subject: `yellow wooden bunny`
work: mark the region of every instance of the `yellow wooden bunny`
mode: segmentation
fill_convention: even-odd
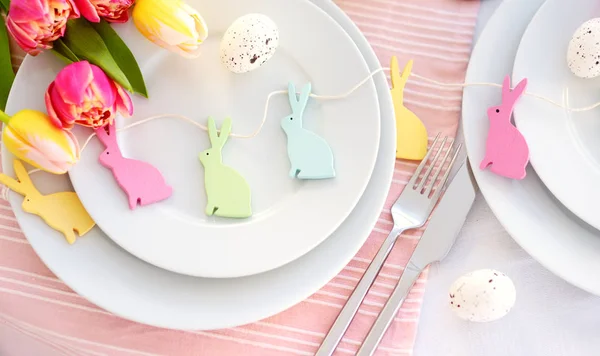
[[[394,105],[396,121],[397,141],[396,157],[401,159],[416,160],[422,160],[425,156],[427,152],[428,140],[427,130],[422,122],[414,113],[404,106],[404,90],[411,73],[413,64],[412,59],[408,62],[402,74],[400,74],[397,57],[393,55],[391,63],[391,72],[392,86],[391,93]]]
[[[14,159],[14,167],[18,180],[16,180],[4,174],[0,174],[0,182],[12,190],[24,196],[22,207],[24,211],[40,216],[50,227],[63,233],[69,244],[75,243],[76,239],[75,231],[82,237],[95,226],[95,223],[84,208],[75,192],[63,192],[47,195],[42,195],[34,186],[26,170],[21,161]]]

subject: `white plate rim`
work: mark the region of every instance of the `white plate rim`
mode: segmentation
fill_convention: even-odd
[[[474,91],[483,89],[470,87],[465,90],[463,102],[463,123],[466,145],[472,170],[481,191],[492,211],[499,221],[516,242],[531,256],[550,271],[571,284],[596,295],[600,295],[600,281],[585,277],[590,271],[600,268],[600,260],[596,257],[600,252],[600,233],[584,223],[559,204],[545,188],[533,169],[528,168],[527,177],[522,181],[510,181],[479,169],[479,162],[484,156],[485,134],[473,124],[474,120],[487,120],[485,113],[486,107],[476,95]],[[509,61],[507,73],[495,73],[496,82],[501,81],[506,74],[510,74],[516,50],[521,37],[513,40],[511,31],[521,31],[521,35],[531,19],[545,0],[539,0],[524,2],[516,0],[507,0],[500,5],[486,26],[473,50],[465,81],[488,80],[486,75],[478,74],[480,63],[491,63],[488,57],[495,56],[494,64],[504,61]],[[561,239],[560,234],[567,236],[575,235],[576,240]],[[498,90],[494,101],[496,106],[500,96]],[[478,117],[471,119],[467,118],[470,113]],[[501,48],[507,53],[498,53],[497,48]],[[526,23],[517,25],[517,19]],[[471,102],[475,102],[474,109],[470,108]],[[496,67],[487,65],[488,70]],[[487,121],[483,128],[488,128]],[[577,254],[572,250],[577,247]]]
[[[596,162],[586,154],[577,139],[577,134],[572,123],[572,117],[562,109],[534,98],[525,97],[515,108],[514,115],[516,124],[525,137],[529,145],[531,163],[538,175],[551,192],[571,211],[596,229],[600,228],[600,217],[597,213],[597,201],[600,201],[600,187],[596,186],[600,178],[600,170]],[[558,102],[562,102],[562,97],[553,95],[558,88],[540,84],[537,78],[546,78],[545,74],[537,74],[531,65],[531,56],[540,51],[546,52],[546,48],[534,50],[535,44],[540,42],[539,32],[544,29],[540,27],[549,22],[547,16],[560,14],[564,17],[571,9],[581,14],[580,7],[570,4],[566,7],[556,8],[567,3],[547,0],[542,8],[536,14],[524,34],[517,52],[513,73],[513,81],[528,77],[530,91],[550,98]],[[564,69],[560,75],[570,75],[573,83],[585,81],[582,79],[576,79],[567,68],[566,51],[560,56],[564,62]],[[580,23],[570,30],[560,28],[563,35],[570,39],[572,34]],[[550,42],[556,47],[559,41],[553,38]],[[544,124],[544,130],[536,129],[540,124]],[[556,161],[561,161],[559,170]]]
[[[266,283],[277,278],[282,273],[295,273],[300,278],[304,276],[299,270],[320,260],[330,265],[320,267],[303,284],[301,279],[292,285],[288,284],[287,288],[297,287],[301,290],[289,295],[282,299],[270,294],[266,309],[254,311],[255,308],[250,307],[251,312],[247,314],[236,314],[234,319],[209,320],[202,318],[184,321],[169,319],[161,319],[152,315],[139,315],[122,306],[114,305],[114,299],[102,299],[89,290],[89,284],[80,272],[71,274],[69,269],[73,264],[53,257],[51,251],[44,244],[45,240],[60,239],[61,237],[35,219],[23,212],[20,206],[22,199],[14,195],[10,195],[10,202],[16,216],[33,248],[49,269],[75,291],[93,303],[126,319],[158,327],[188,330],[206,330],[232,327],[248,323],[274,315],[290,307],[307,298],[341,271],[358,251],[368,237],[379,216],[380,211],[387,197],[393,174],[395,163],[395,124],[392,104],[387,81],[384,75],[378,75],[374,78],[380,89],[378,93],[381,106],[386,109],[382,111],[382,145],[387,147],[380,150],[377,163],[378,169],[372,178],[367,191],[355,210],[366,210],[358,213],[363,223],[362,228],[350,228],[346,236],[333,236],[325,241],[315,249],[299,259],[277,270],[268,272],[261,276]],[[325,0],[313,0],[339,22],[356,41],[372,71],[380,68],[379,60],[363,34],[344,12],[332,2]],[[12,156],[2,144],[3,170],[8,173],[12,172]],[[43,237],[40,233],[37,240],[32,237],[36,224],[44,230]],[[256,277],[233,279],[232,283],[247,281]],[[362,209],[365,201],[369,202],[370,207]],[[344,255],[339,254],[346,248]],[[129,260],[136,260],[131,255]],[[336,256],[340,257],[335,264]],[[67,262],[66,266],[60,262]],[[105,239],[108,237],[96,236]]]

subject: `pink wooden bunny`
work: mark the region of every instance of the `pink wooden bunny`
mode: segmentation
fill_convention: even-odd
[[[516,102],[522,95],[527,85],[527,79],[523,79],[512,91],[510,88],[510,77],[506,76],[503,83],[502,94],[502,105],[488,108],[488,116],[490,123],[486,145],[486,152],[485,157],[481,163],[480,169],[484,170],[491,165],[490,170],[494,173],[512,179],[523,179],[526,175],[526,169],[529,159],[529,150],[525,139],[518,129],[511,122],[512,113]]]
[[[148,163],[123,157],[117,142],[116,130],[113,124],[108,126],[109,129],[108,134],[103,126],[95,131],[99,139],[107,149],[99,156],[99,161],[102,165],[111,170],[115,179],[119,185],[126,194],[128,198],[130,210],[134,210],[137,207],[138,203],[142,206],[147,205],[161,201],[170,197],[172,193],[172,188],[166,184],[162,174],[154,167]]]

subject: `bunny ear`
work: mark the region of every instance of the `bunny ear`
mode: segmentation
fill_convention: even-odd
[[[522,80],[521,80],[513,90],[511,94],[512,101],[515,102],[522,95],[525,90],[527,86],[528,82],[527,78],[526,78]]]
[[[208,132],[210,141],[212,146],[215,147],[219,145],[219,138],[216,127],[215,122],[213,117],[209,117],[208,120]]]
[[[398,60],[396,56],[392,56],[390,68],[390,73],[392,84],[392,88],[397,88],[402,87],[403,84],[399,68]]]
[[[312,86],[310,82],[303,87],[301,95],[299,100],[298,101],[301,111],[303,112],[306,107],[311,94]]]
[[[114,136],[116,135],[116,131],[115,122],[113,119],[113,122],[108,125],[109,130],[108,131],[109,136]],[[116,138],[113,140],[116,141]]]
[[[296,109],[298,106],[298,102],[295,85],[291,82],[288,85],[288,94],[290,105],[293,111],[296,111]]]
[[[503,81],[502,92],[503,101],[509,99],[510,97],[511,89],[510,80],[510,76],[508,75],[506,75]]]
[[[412,59],[407,62],[407,63],[402,74],[402,78],[404,85],[407,82],[412,72],[413,65],[414,61]]]
[[[21,192],[20,193],[24,195],[30,193],[37,191],[30,178],[28,173],[23,164],[20,160],[14,160],[13,166],[17,177],[18,178]]]
[[[220,147],[223,147],[228,139],[229,136],[231,131],[232,125],[232,123],[231,118],[226,118],[222,124],[219,136]]]
[[[4,174],[0,174],[0,183],[4,184],[6,186],[10,189],[22,195],[26,195],[26,190],[22,184],[21,184],[16,180]]]
[[[100,127],[95,130],[96,135],[100,141],[104,144],[105,147],[109,147],[111,144],[111,139],[107,133],[105,127]]]

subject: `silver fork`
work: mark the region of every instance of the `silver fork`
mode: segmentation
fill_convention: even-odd
[[[435,167],[449,137],[444,138],[436,151],[436,146],[439,142],[440,134],[438,134],[425,157],[391,209],[394,225],[390,233],[384,242],[342,310],[321,345],[315,356],[328,356],[332,355],[346,331],[388,256],[401,233],[409,229],[419,228],[424,225],[441,195],[445,189],[452,166],[455,162],[462,145],[458,146],[454,154],[450,156],[454,143],[451,143],[436,169]],[[435,154],[429,166],[420,180],[419,176],[435,150]],[[438,183],[438,178],[447,162],[449,165]],[[430,175],[435,168],[434,176]]]

